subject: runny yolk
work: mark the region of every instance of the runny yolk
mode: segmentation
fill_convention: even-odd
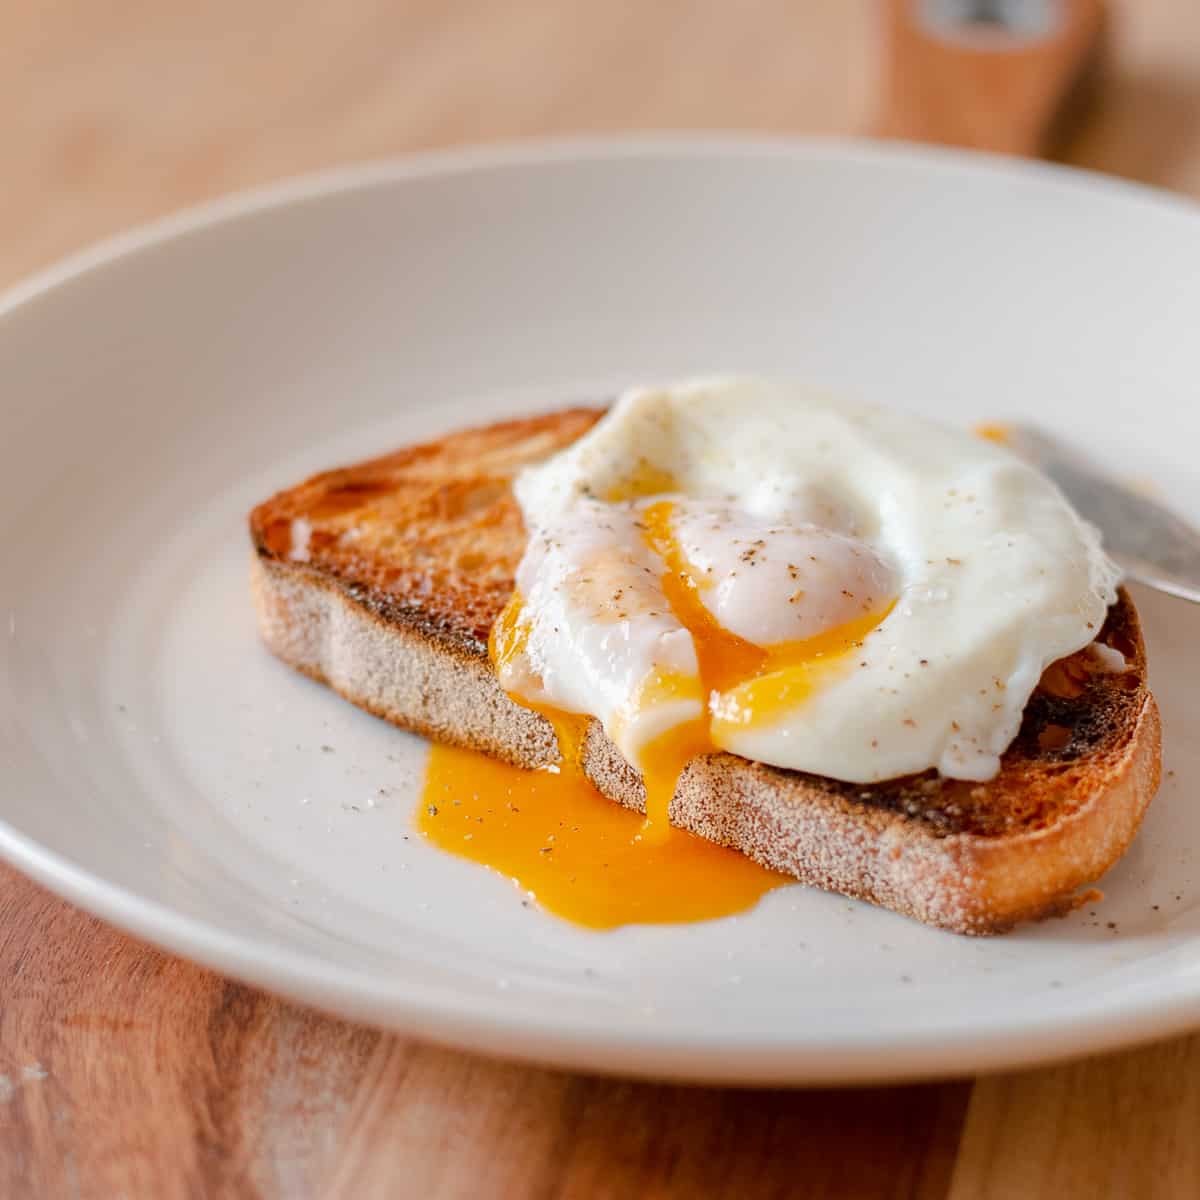
[[[621,480],[609,488],[604,495],[604,500],[608,503],[617,503],[677,491],[677,482],[673,474],[660,468],[645,457],[638,457]]]
[[[701,599],[700,587],[675,534],[672,523],[674,502],[665,500],[650,505],[642,515],[643,535],[647,543],[659,556],[667,568],[661,580],[664,593],[676,617],[691,635],[695,646],[702,684],[706,693],[721,691],[759,673],[767,662],[769,652],[722,628]]]
[[[545,717],[551,725],[557,739],[562,768],[580,768],[582,751],[590,720],[588,716],[571,712],[532,700],[517,691],[510,691],[508,696],[518,704]],[[489,658],[498,670],[520,661],[524,654],[528,635],[528,627],[521,619],[523,601],[519,592],[514,592],[494,624],[489,636]]]
[[[648,796],[665,796],[664,812],[654,825],[602,796],[583,772],[582,753],[590,719],[513,695],[513,699],[547,718],[559,739],[560,763],[540,770],[525,770],[468,750],[435,744],[431,748],[418,818],[418,830],[439,848],[483,864],[513,879],[546,910],[587,927],[605,929],[631,923],[674,923],[710,919],[744,911],[789,878],[760,866],[745,856],[668,825],[665,814],[679,773],[692,757],[712,747],[692,745],[672,728],[652,760],[664,771],[660,777],[648,772]],[[492,628],[489,650],[496,667],[513,665],[524,653],[528,628],[521,619],[521,596],[514,596]],[[663,674],[642,688],[646,704],[696,692],[696,682]]]
[[[842,668],[850,652],[890,613],[895,601],[809,638],[760,647],[723,628],[702,600],[700,583],[673,529],[674,502],[665,499],[648,507],[642,518],[645,539],[667,566],[661,584],[675,616],[691,635],[696,651],[701,679],[713,719],[705,731],[710,738],[736,728],[768,723],[785,711],[799,705],[815,691],[821,680]]]
[[[670,834],[669,811],[682,772],[693,759],[716,751],[709,732],[707,718],[678,723],[670,727],[642,747],[638,758],[646,794],[645,819],[642,835],[647,841],[662,841]]]
[[[642,837],[640,815],[603,797],[580,770],[524,770],[468,750],[434,744],[431,749],[417,823],[419,831],[439,848],[489,867],[510,878],[545,910],[592,929],[608,929],[631,923],[665,924],[713,919],[750,909],[766,892],[792,881],[735,852],[678,829],[670,829],[668,838],[652,841]]]
[[[511,699],[548,719],[559,741],[560,763],[540,770],[524,770],[460,748],[432,746],[418,820],[419,830],[437,846],[508,875],[548,910],[585,926],[605,929],[628,923],[670,923],[708,919],[743,911],[788,879],[739,854],[669,825],[669,810],[682,772],[693,759],[717,751],[712,733],[769,720],[803,700],[889,612],[892,605],[812,638],[761,648],[722,628],[703,602],[696,577],[674,533],[672,500],[652,503],[642,515],[645,540],[664,562],[663,590],[676,618],[691,634],[698,658],[699,679],[652,670],[630,705],[635,713],[675,699],[699,700],[703,715],[671,726],[639,748],[638,761],[646,789],[645,820],[603,797],[583,772],[583,750],[590,720],[511,692]],[[520,595],[515,593],[492,628],[488,651],[497,669],[522,665],[528,636]]]
[[[1012,441],[1012,434],[1009,426],[999,423],[982,423],[977,425],[974,430],[975,434],[982,439],[991,441],[997,444],[1007,446]]]

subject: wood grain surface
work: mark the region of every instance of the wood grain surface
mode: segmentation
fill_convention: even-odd
[[[1200,1194],[1200,1039],[1190,1038],[1056,1068],[941,1085],[848,1091],[742,1092],[629,1084],[500,1064],[414,1043],[311,1013],[144,947],[55,899],[9,870],[0,870],[0,1197],[630,1197],[634,1196],[1193,1197]],[[98,237],[188,203],[304,170],[422,147],[542,134],[684,127],[846,133],[872,127],[877,76],[877,15],[868,0],[654,0],[358,0],[337,4],[312,0],[0,0],[0,286]],[[1072,161],[1200,196],[1200,5],[1194,0],[1133,0],[1113,5],[1113,39],[1097,106],[1064,156]]]

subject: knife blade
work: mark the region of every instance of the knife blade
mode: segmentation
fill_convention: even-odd
[[[1174,596],[1200,603],[1200,531],[1163,505],[1117,481],[1087,462],[1083,456],[1034,426],[1013,424],[1005,427],[1005,442],[1017,453],[1052,479],[1082,516],[1100,529],[1106,550],[1130,578]]]

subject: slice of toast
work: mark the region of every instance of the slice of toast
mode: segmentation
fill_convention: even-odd
[[[1046,673],[997,777],[985,785],[945,779],[934,771],[863,787],[719,754],[693,760],[681,778],[670,808],[671,822],[814,885],[879,904],[933,925],[969,934],[989,934],[1075,907],[1078,889],[1100,877],[1128,848],[1160,779],[1160,722],[1146,679],[1145,655],[1136,609],[1123,590],[1099,637],[1125,657],[1125,671],[1111,671],[1088,649],[1056,664]],[[434,739],[470,747],[529,768],[557,761],[556,739],[547,720],[508,699],[492,672],[487,653],[488,631],[511,592],[526,533],[509,484],[516,470],[567,445],[590,427],[603,410],[581,408],[473,429],[311,479],[262,503],[249,517],[253,545],[252,588],[264,640],[277,656],[378,716]],[[641,779],[593,720],[583,750],[583,768],[603,794],[633,810],[645,807]]]

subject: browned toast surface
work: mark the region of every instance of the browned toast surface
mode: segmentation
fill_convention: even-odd
[[[491,624],[512,591],[514,574],[525,545],[524,525],[509,486],[515,471],[573,442],[597,420],[604,410],[579,408],[464,431],[346,468],[326,472],[279,494],[255,508],[250,517],[251,534],[258,554],[270,560],[302,563],[354,593],[354,598],[382,617],[411,626],[467,652],[484,653]]]
[[[671,821],[801,878],[963,932],[998,932],[1018,921],[1068,908],[1077,889],[1099,877],[1125,850],[1159,781],[1158,713],[1146,684],[1145,656],[1136,610],[1123,591],[1099,637],[1126,657],[1124,672],[1104,671],[1087,650],[1053,666],[1027,707],[1022,727],[994,780],[981,784],[943,779],[935,771],[868,786],[849,784],[718,754],[688,766],[672,802]],[[263,637],[280,657],[386,719],[436,738],[473,747],[529,767],[554,760],[556,749],[549,723],[505,697],[490,669],[486,650],[488,630],[509,596],[526,535],[509,484],[516,471],[570,443],[594,423],[601,410],[576,409],[470,430],[312,479],[256,507],[249,520],[256,553],[253,581]],[[606,795],[633,808],[645,804],[640,779],[593,722],[584,757],[584,768]]]

